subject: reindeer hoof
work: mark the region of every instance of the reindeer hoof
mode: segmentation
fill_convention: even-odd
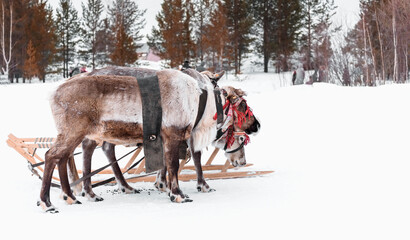
[[[165,184],[161,182],[155,182],[154,185],[158,190],[163,192],[167,192],[166,184]]]
[[[81,196],[82,194],[82,196],[87,198],[89,201],[94,202],[100,202],[104,200],[103,198],[95,194],[87,194],[86,192],[82,192]]]
[[[70,205],[75,204],[83,204],[80,201],[74,198],[72,198],[64,193],[63,192],[60,196],[60,198],[64,200],[66,203]]]
[[[172,202],[181,203],[191,202],[194,201],[187,196],[189,195],[184,195],[184,197],[183,197],[180,195],[170,194],[170,199]]]
[[[198,192],[202,192],[204,193],[216,191],[216,190],[209,187],[210,186],[206,184],[204,185],[197,185],[197,188]]]
[[[41,207],[42,210],[46,213],[53,213],[51,214],[57,213],[59,212],[57,208],[52,205],[48,207],[47,207],[45,203],[41,201],[37,201],[37,206]]]

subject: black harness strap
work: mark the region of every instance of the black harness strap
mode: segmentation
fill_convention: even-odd
[[[120,158],[115,161],[108,164],[100,168],[99,168],[84,176],[71,183],[70,186],[72,187],[85,180],[86,179],[87,179],[102,171],[108,167],[114,165],[112,164],[116,163],[124,158],[130,154],[134,152],[138,149],[138,147],[133,150],[129,152]]]
[[[200,96],[198,110],[197,116],[193,129],[197,126],[202,117],[203,116],[207,101],[208,95],[208,94],[207,90],[203,89],[202,88],[202,92]]]
[[[158,77],[156,75],[154,76],[145,78],[137,79],[140,91],[142,102],[143,128],[143,136],[144,154],[146,157],[146,171],[147,173],[155,171],[163,168],[164,164],[163,143],[162,138],[160,133],[161,129],[162,120],[162,116],[161,95],[159,87]]]
[[[220,95],[220,91],[218,90],[214,90],[215,100],[217,112],[217,124],[223,123],[223,109],[222,100]]]
[[[109,178],[105,180],[98,182],[94,184],[92,184],[92,188],[93,188],[103,185],[107,184],[115,180],[115,177],[110,177],[112,178]],[[143,157],[128,168],[123,174],[127,173],[129,171],[135,167],[137,165],[143,160],[145,159],[145,156]]]
[[[235,149],[230,151],[226,151],[226,153],[233,153],[238,151],[244,147],[245,143],[246,142],[242,142],[240,146],[239,147]],[[226,149],[226,146],[225,147]]]

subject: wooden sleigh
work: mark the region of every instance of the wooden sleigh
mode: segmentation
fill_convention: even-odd
[[[48,150],[56,139],[51,137],[27,138],[19,138],[9,133],[7,144],[14,149],[28,161],[30,171],[35,175],[42,179],[44,160],[44,150]],[[207,161],[202,167],[205,179],[220,179],[239,178],[255,176],[268,174],[274,171],[241,171],[243,170],[228,171],[233,168],[227,159],[224,164],[215,164],[213,163],[220,149],[216,148],[215,149]],[[129,157],[127,162],[121,170],[124,174],[126,172],[132,177],[125,179],[129,182],[155,182],[156,176],[152,174],[145,174],[145,160],[143,157],[138,161],[136,161],[138,156],[142,152],[142,147],[135,149],[120,158]],[[190,156],[188,154],[185,159],[181,159],[178,178],[181,181],[186,181],[195,180],[197,177],[195,172],[195,168],[192,164],[188,164]],[[111,181],[93,181],[93,186],[96,186],[103,182],[108,183],[115,183],[115,179],[110,177]],[[106,169],[96,174],[113,174],[112,169]],[[52,185],[59,186],[60,179],[54,175],[53,177],[54,182],[59,182]],[[74,161],[70,161],[71,167],[76,169]],[[254,164],[247,164],[244,167],[252,166]],[[39,149],[43,150],[42,153],[37,152]],[[78,170],[77,173],[81,174],[82,170]]]

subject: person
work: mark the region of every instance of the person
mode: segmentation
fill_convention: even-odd
[[[296,77],[295,75],[296,81],[295,79],[294,85],[299,85],[304,84],[305,74],[305,70],[304,72],[303,66],[300,65],[296,71],[295,71],[296,73]]]
[[[344,67],[346,68],[344,68],[342,77],[343,81],[342,85],[345,86],[350,86],[351,84],[351,82],[349,70],[347,66]]]
[[[184,61],[184,63],[182,67],[184,69],[192,68],[189,66],[189,61],[185,60],[187,61]]]
[[[296,70],[295,70],[292,75],[292,84],[295,85],[296,75]]]
[[[84,65],[82,68],[81,66],[81,71],[79,72],[83,73],[87,72],[86,67]]]
[[[321,82],[327,82],[327,74],[326,69],[324,65],[321,65],[319,68],[319,76],[318,81]]]

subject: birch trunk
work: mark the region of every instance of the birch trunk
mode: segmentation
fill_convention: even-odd
[[[8,55],[7,57],[5,38],[5,18],[4,3],[2,3],[2,32],[1,43],[3,59],[5,64],[5,68],[2,68],[3,74],[4,75],[2,78],[8,79],[9,71],[9,67],[11,59],[12,51],[12,30],[13,18],[13,14],[12,5],[10,5],[10,19],[9,38]]]
[[[379,23],[379,19],[377,14],[377,10],[375,11],[376,21],[376,25],[378,33],[379,42],[380,48],[381,61],[382,73],[382,77],[383,83],[384,83],[386,79],[385,68],[384,59],[383,44],[381,36],[380,28]]]
[[[366,76],[366,85],[368,85],[370,84],[369,75],[368,65],[367,58],[367,47],[366,34],[366,30],[364,14],[363,14],[362,18],[363,28],[363,33],[364,49],[364,57]]]
[[[394,0],[392,2],[392,22],[393,38],[394,56],[393,78],[394,83],[399,81],[398,70],[398,60],[397,33],[396,14],[396,4]]]

